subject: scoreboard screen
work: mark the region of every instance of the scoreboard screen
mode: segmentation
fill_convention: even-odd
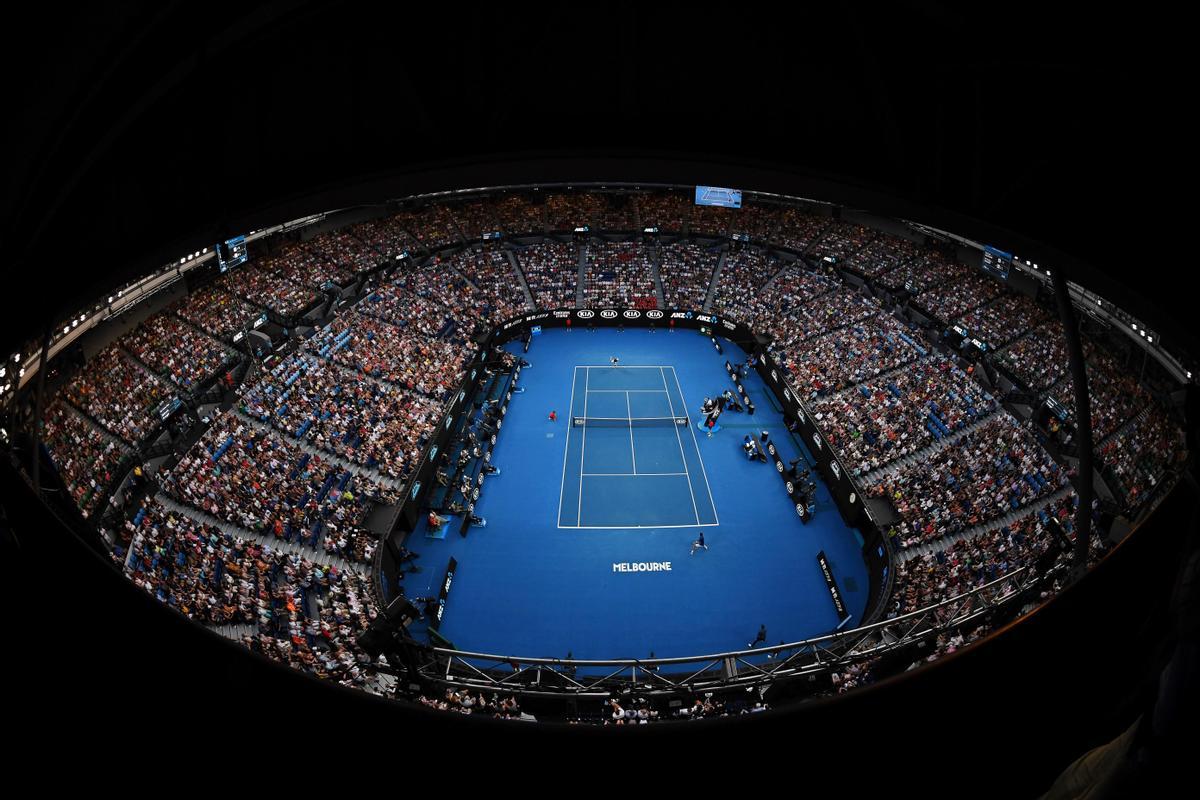
[[[238,236],[216,246],[220,272],[225,272],[246,262],[248,257],[247,244],[244,236]]]
[[[742,202],[742,190],[707,186],[696,186],[695,205],[712,206],[730,208],[741,208]]]
[[[1012,254],[985,244],[981,266],[985,272],[1003,280],[1007,280],[1013,259]]]

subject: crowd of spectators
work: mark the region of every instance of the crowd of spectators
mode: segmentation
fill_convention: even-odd
[[[277,433],[260,431],[229,413],[218,415],[209,429],[175,466],[159,474],[160,484],[169,495],[217,518],[252,531],[315,548],[319,546],[336,555],[366,561],[373,550],[369,535],[361,529],[373,501],[389,504],[398,500],[398,493],[286,443]]]
[[[396,221],[407,233],[410,240],[415,241],[418,247],[431,251],[441,247],[453,244],[460,244],[464,241],[457,224],[449,208],[441,204],[431,204],[419,210],[403,212],[395,217]]]
[[[1045,320],[1048,316],[1047,312],[1034,301],[1025,295],[1013,293],[1005,295],[996,301],[972,311],[958,320],[958,324],[967,329],[971,336],[984,342],[992,349],[1000,347],[1021,336]]]
[[[156,407],[175,395],[169,386],[122,354],[119,344],[114,342],[87,362],[79,374],[64,388],[62,396],[73,405],[83,411],[107,430],[130,444],[137,444],[150,435],[158,426],[160,421],[155,413]]]
[[[817,215],[795,206],[783,206],[778,213],[778,228],[775,236],[777,243],[797,252],[804,252],[821,237],[822,233],[833,221],[831,217]]]
[[[871,496],[884,497],[892,503],[901,520],[894,530],[895,545],[901,549],[936,540],[1004,515],[1066,485],[1067,473],[1040,446],[1029,431],[1029,423],[1020,423],[1002,411],[992,419],[967,432],[955,443],[919,456],[916,461],[901,466],[868,490]]]
[[[509,234],[534,233],[542,233],[546,228],[545,205],[535,205],[520,195],[505,195],[492,203],[486,208],[492,215],[499,230]]]
[[[289,554],[172,512],[150,498],[139,508],[132,510],[121,533],[130,551],[126,555],[120,547],[113,553],[129,579],[137,586],[190,619],[212,626],[235,624],[254,626],[255,632],[241,639],[248,648],[317,677],[364,689],[373,668],[370,658],[354,641],[376,615],[366,578],[293,554]]]
[[[998,526],[957,542],[946,549],[914,556],[896,564],[890,617],[900,616],[962,595],[977,587],[997,580],[1022,567],[1032,566],[1048,550],[1062,548],[1050,528],[1050,517],[1056,518],[1070,541],[1074,539],[1074,513],[1079,498],[1072,492],[1044,509],[1021,517],[1012,523]],[[1098,551],[1100,538],[1094,536]]]
[[[995,411],[998,404],[973,378],[948,359],[930,356],[878,380],[872,380],[837,395],[818,399],[809,406],[812,415],[846,465],[858,476],[925,447],[970,425]]]
[[[767,291],[761,293],[749,309],[748,321],[756,331],[766,331],[773,337],[772,348],[783,360],[788,360],[788,353],[805,341],[842,327],[847,327],[879,313],[881,306],[878,300],[864,295],[850,287],[839,287],[836,282],[820,274],[794,268],[775,280]]]
[[[996,280],[985,275],[976,273],[949,284],[942,285],[934,290],[927,291],[917,296],[914,301],[918,306],[943,322],[954,320],[990,301],[1001,292],[1002,286]]]
[[[642,227],[656,227],[662,232],[682,232],[693,208],[694,199],[678,192],[669,191],[637,195],[638,214]]]
[[[507,256],[503,250],[485,247],[479,250],[459,252],[449,260],[449,264],[474,284],[485,306],[485,314],[492,324],[499,323],[527,310],[525,299]]]
[[[649,304],[645,302],[648,298],[657,298],[651,253],[649,248],[639,243],[619,242],[594,242],[588,247],[585,255],[587,262],[585,290],[585,307],[657,307],[657,303]]]
[[[494,692],[489,699],[482,691],[473,694],[467,689],[454,689],[448,688],[441,698],[419,695],[418,703],[432,709],[467,714],[480,714],[503,719],[519,719],[523,716],[515,695],[502,698]]]
[[[186,297],[175,310],[180,316],[211,335],[226,341],[237,332],[251,328],[253,323],[262,313],[261,309],[256,308],[243,300],[216,287],[209,287],[195,292]]]
[[[549,230],[558,232],[573,231],[578,227],[584,226],[595,227],[604,207],[604,201],[593,193],[562,193],[549,195],[546,199],[545,207]]]
[[[747,234],[755,241],[769,241],[773,242],[777,240],[776,232],[780,223],[781,206],[750,201],[745,201],[738,216],[733,220],[730,233],[743,232]]]
[[[905,290],[911,294],[918,295],[943,284],[961,280],[970,274],[969,269],[950,255],[934,249],[921,249],[912,258],[894,268],[878,275],[877,281],[880,286],[894,291]]]
[[[1149,394],[1139,384],[1136,378],[1125,370],[1116,360],[1085,338],[1084,345],[1093,442],[1101,443],[1151,402]],[[1069,372],[1050,391],[1051,396],[1069,410],[1069,421],[1074,422],[1074,384]]]
[[[780,363],[788,372],[796,389],[812,398],[827,396],[913,361],[926,352],[913,333],[890,314],[879,313],[849,326],[809,340],[789,351],[780,354]]]
[[[383,260],[383,256],[374,248],[356,236],[353,228],[323,232],[312,239],[307,247],[337,266],[341,274],[356,274],[366,272],[378,266]]]
[[[1060,323],[1050,320],[1037,327],[999,351],[996,357],[999,363],[1030,391],[1039,392],[1056,383],[1067,371],[1069,358],[1064,334]]]
[[[54,402],[45,415],[42,431],[42,440],[72,500],[86,519],[102,507],[106,499],[105,492],[115,477],[116,469],[128,451],[114,439],[99,432],[89,423],[67,408],[64,403]]]
[[[391,282],[377,288],[358,307],[361,312],[380,318],[411,333],[418,333],[427,338],[445,340],[457,345],[466,345],[479,326],[486,326],[495,315],[486,295],[476,291],[455,269],[444,269],[439,261],[425,267],[398,273]]]
[[[251,303],[270,309],[286,320],[291,318],[313,305],[318,300],[318,294],[313,290],[282,277],[270,269],[279,262],[266,258],[249,264],[225,275],[220,287]]]
[[[734,248],[727,253],[719,278],[713,304],[713,311],[723,316],[731,316],[737,319],[750,319],[742,309],[748,309],[768,281],[784,267],[785,263],[772,256],[747,248]]]
[[[701,310],[706,299],[715,268],[720,258],[720,251],[702,247],[694,242],[681,242],[662,247],[660,251],[661,258],[659,270],[666,306],[670,308]]]
[[[308,345],[311,352],[349,368],[400,387],[423,394],[436,400],[443,400],[453,388],[461,382],[468,353],[461,344],[431,337],[416,326],[405,328],[355,311],[339,317],[313,336]]]
[[[575,306],[578,277],[578,265],[579,251],[575,245],[549,241],[527,247],[517,252],[517,259],[537,308],[550,309]]]
[[[169,379],[180,388],[190,393],[197,391],[204,383],[235,360],[234,353],[214,339],[185,324],[168,313],[158,313],[139,325],[136,330],[122,337],[123,344],[140,360],[158,374]]]
[[[860,250],[848,257],[843,265],[868,278],[874,278],[920,258],[921,248],[910,240],[881,232],[877,237]]]
[[[808,252],[815,261],[831,257],[839,265],[864,248],[875,238],[876,232],[870,228],[859,224],[834,220],[823,232],[819,240],[809,248]]]
[[[739,209],[716,206],[703,206],[697,205],[692,208],[690,219],[689,232],[693,235],[716,235],[725,236],[731,233],[743,232],[746,208]]]
[[[399,481],[407,481],[439,416],[440,405],[429,397],[346,372],[307,352],[299,351],[281,359],[264,372],[255,385],[243,391],[241,410],[288,435],[307,441],[314,446]]]
[[[603,196],[604,202],[596,222],[602,230],[617,231],[631,231],[635,229],[633,200],[630,195],[607,194]]]
[[[350,229],[354,235],[374,249],[386,260],[392,260],[404,253],[416,253],[418,243],[406,232],[397,216],[390,216],[357,224]]]
[[[1106,478],[1111,477],[1116,485],[1109,487],[1118,495],[1117,500],[1130,510],[1138,508],[1151,494],[1166,472],[1180,460],[1185,449],[1183,432],[1160,406],[1152,403],[1127,427],[1097,447],[1097,458],[1107,466]]]
[[[259,260],[258,267],[274,271],[279,277],[293,284],[319,291],[330,282],[342,285],[347,284],[353,280],[355,273],[351,267],[335,263],[310,245],[299,242],[285,242],[274,253]]]

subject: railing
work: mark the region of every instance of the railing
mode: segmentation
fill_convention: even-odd
[[[538,696],[608,697],[616,692],[655,695],[753,686],[831,673],[844,667],[909,646],[971,622],[1019,597],[1064,569],[1060,564],[1040,576],[1032,567],[1023,567],[970,591],[919,610],[844,632],[840,631],[788,644],[710,654],[668,658],[588,660],[500,655],[435,647],[420,647],[416,671],[424,681],[465,688],[496,690]]]

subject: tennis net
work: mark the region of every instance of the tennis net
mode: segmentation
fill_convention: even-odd
[[[637,418],[623,417],[591,417],[573,416],[572,425],[580,427],[645,427],[676,426],[687,427],[689,422],[687,417],[641,417]]]

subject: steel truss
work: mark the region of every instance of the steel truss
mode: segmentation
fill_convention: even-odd
[[[927,640],[969,624],[1014,601],[1032,596],[1030,592],[1067,568],[1062,563],[1041,576],[1032,567],[1022,567],[1001,578],[944,601],[904,615],[843,632],[837,632],[788,644],[688,657],[645,659],[594,660],[514,657],[434,647],[421,647],[415,670],[421,681],[461,689],[495,691],[532,696],[604,698],[617,694],[649,696],[766,685],[782,681],[834,673],[846,667]]]

